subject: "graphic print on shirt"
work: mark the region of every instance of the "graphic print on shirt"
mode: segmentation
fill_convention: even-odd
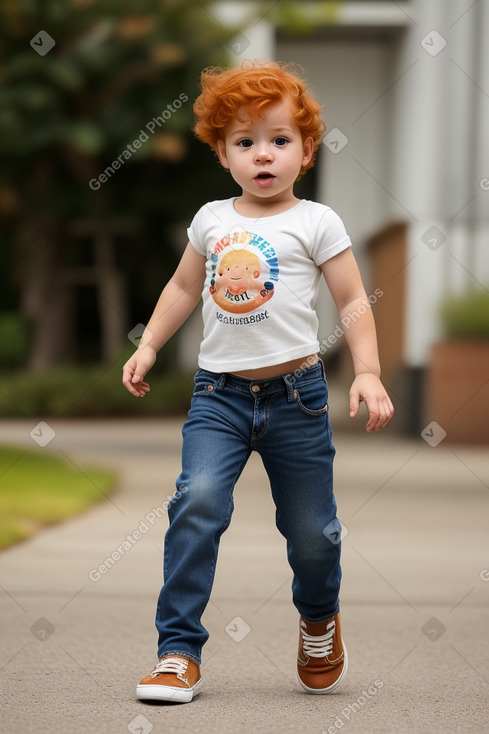
[[[223,310],[234,313],[247,313],[260,307],[272,298],[279,273],[278,260],[274,248],[263,238],[256,234],[241,229],[232,231],[224,236],[213,248],[208,264],[210,275],[209,291],[216,304]]]

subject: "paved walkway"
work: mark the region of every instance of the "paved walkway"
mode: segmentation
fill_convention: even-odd
[[[253,455],[236,490],[236,511],[230,528],[224,536],[213,595],[204,620],[212,636],[204,651],[202,694],[190,705],[148,705],[135,700],[135,685],[155,662],[154,606],[161,579],[162,539],[166,524],[166,497],[171,494],[179,470],[180,420],[123,421],[49,422],[56,435],[45,448],[37,447],[30,435],[36,421],[0,422],[0,442],[25,445],[40,451],[61,452],[77,466],[87,461],[118,467],[121,479],[116,492],[79,517],[40,532],[37,536],[0,554],[1,676],[0,729],[7,734],[108,734],[172,732],[252,734],[421,733],[489,732],[488,698],[489,694],[489,554],[488,550],[489,468],[486,450],[399,439],[388,432],[378,435],[337,433],[336,490],[340,517],[344,523],[342,604],[344,631],[350,654],[350,671],[344,685],[332,696],[308,696],[295,681],[297,616],[290,600],[290,576],[283,540],[274,527],[273,508],[260,460]],[[45,425],[33,433],[50,437]]]

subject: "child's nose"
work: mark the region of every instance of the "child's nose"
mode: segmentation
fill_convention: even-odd
[[[272,160],[272,153],[270,147],[265,144],[260,146],[256,146],[255,153],[255,160],[258,162],[262,162]]]

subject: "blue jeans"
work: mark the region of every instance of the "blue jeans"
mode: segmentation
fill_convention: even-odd
[[[276,526],[286,539],[288,560],[293,572],[292,593],[294,606],[309,622],[321,621],[336,614],[339,609],[341,526],[336,516],[336,504],[333,492],[333,461],[335,453],[328,414],[328,390],[322,363],[318,362],[297,376],[291,374],[266,380],[251,380],[226,373],[219,374],[203,370],[197,371],[189,416],[183,428],[182,471],[177,481],[177,491],[168,508],[170,523],[165,537],[164,584],[158,599],[156,625],[159,634],[158,657],[169,653],[185,655],[200,664],[202,648],[209,636],[200,621],[209,600],[213,583],[220,539],[232,519],[234,487],[252,451],[260,454],[269,479],[276,510]]]

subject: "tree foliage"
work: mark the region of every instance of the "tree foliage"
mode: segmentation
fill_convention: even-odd
[[[80,218],[109,222],[116,219],[124,235],[124,217],[131,217],[144,225],[137,247],[122,253],[122,265],[134,276],[135,248],[157,266],[167,264],[171,258],[157,256],[164,242],[171,242],[171,227],[213,194],[218,194],[223,180],[209,153],[191,137],[192,105],[201,69],[208,65],[228,63],[232,29],[223,27],[213,15],[209,3],[199,0],[24,0],[6,0],[0,4],[0,215],[4,255],[10,241],[13,254],[7,272],[18,280],[21,308],[32,326],[32,367],[42,369],[73,356],[70,334],[73,330],[72,295],[69,285],[69,271],[90,258],[72,247],[71,224]],[[150,251],[145,247],[143,236],[149,237]]]

